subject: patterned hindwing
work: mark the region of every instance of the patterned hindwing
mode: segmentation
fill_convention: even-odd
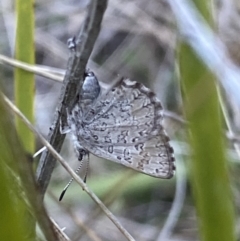
[[[160,103],[155,94],[143,85],[134,81],[127,79],[123,79],[112,89],[106,95],[100,95],[92,106],[90,111],[83,113],[83,117],[84,127],[79,130],[78,140],[85,149],[97,156],[120,163],[126,166],[155,177],[166,178],[172,178],[175,168],[174,163],[173,150],[169,143],[169,139],[166,135],[161,124],[162,120],[162,108]]]
[[[135,145],[115,145],[93,146],[87,148],[90,152],[97,156],[116,162],[131,168],[138,171],[154,177],[163,178],[171,178],[174,174],[175,169],[173,153],[173,149],[166,140],[167,140],[166,134],[162,134],[151,138],[143,142],[139,142]]]

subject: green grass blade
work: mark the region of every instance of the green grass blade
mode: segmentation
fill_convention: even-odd
[[[16,44],[15,55],[16,59],[32,64],[34,63],[35,56],[34,39],[34,4],[33,0],[16,0],[17,27],[16,38]],[[31,73],[18,68],[16,68],[15,73],[15,98],[16,104],[19,108],[31,122],[34,122],[34,97],[35,91],[34,74]],[[35,148],[34,135],[21,121],[17,119],[16,122],[18,132],[21,140],[26,151],[33,153]]]
[[[17,21],[16,32],[16,36],[15,57],[19,60],[30,64],[34,64],[35,60],[34,35],[34,0],[16,0],[16,17]],[[35,89],[34,74],[18,68],[15,68],[15,102],[18,107],[24,114],[33,124],[34,121],[34,101]],[[33,133],[26,127],[22,121],[17,118],[16,121],[16,128],[20,139],[26,152],[33,155],[35,148],[35,138]],[[23,206],[19,206],[18,210],[23,222],[28,228],[25,233],[26,238],[29,240],[35,239],[35,224],[36,222],[34,218],[27,208]]]
[[[208,241],[231,241],[235,240],[234,229],[234,212],[227,167],[226,152],[225,154],[226,147],[224,144],[222,132],[222,124],[216,86],[216,81],[215,77],[195,54],[191,48],[186,44],[182,43],[179,49],[179,61],[182,87],[184,94],[184,104],[186,117],[189,122],[190,134],[190,144],[192,148],[193,154],[191,162],[191,177],[193,193],[195,198],[199,223],[201,240]],[[208,9],[210,1],[195,1],[198,8],[208,22],[212,23],[210,11]]]
[[[19,152],[18,151],[19,145],[13,145],[16,144],[16,135],[14,135],[15,131],[10,124],[11,120],[5,109],[1,97],[0,100],[0,151],[1,155],[0,162],[0,188],[1,192],[0,205],[1,209],[0,228],[0,240],[4,240],[13,241],[17,240],[20,241],[24,241],[29,240],[27,235],[28,231],[28,227],[26,222],[22,218],[21,214],[22,210],[27,210],[25,204],[22,198],[19,198],[21,191],[22,190],[18,190],[16,183],[20,180],[19,179],[16,162],[16,158],[21,158],[21,156],[15,154]]]

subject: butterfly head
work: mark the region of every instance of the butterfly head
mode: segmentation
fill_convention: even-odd
[[[84,80],[81,92],[80,93],[81,98],[80,98],[82,101],[87,100],[93,101],[94,100],[99,96],[100,92],[100,86],[97,78],[94,74],[94,73],[89,70],[86,70],[84,74]]]

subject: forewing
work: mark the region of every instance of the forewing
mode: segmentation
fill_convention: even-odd
[[[162,108],[160,103],[152,91],[141,84],[131,80],[126,79],[119,82],[117,86],[110,91],[105,95],[99,97],[96,101],[91,110],[86,113],[83,118],[86,123],[84,130],[89,141],[97,145],[103,143],[121,144],[137,142],[138,138],[143,139],[150,136],[158,134],[162,129],[161,120],[162,122]]]

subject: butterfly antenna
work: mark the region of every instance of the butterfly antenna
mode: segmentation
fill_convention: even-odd
[[[59,198],[59,202],[60,201],[62,200],[64,196],[66,191],[67,191],[68,187],[70,186],[74,179],[75,178],[71,178],[70,180],[63,190]],[[81,161],[79,166],[75,172],[76,172],[76,174],[79,172],[82,166],[83,162]]]

